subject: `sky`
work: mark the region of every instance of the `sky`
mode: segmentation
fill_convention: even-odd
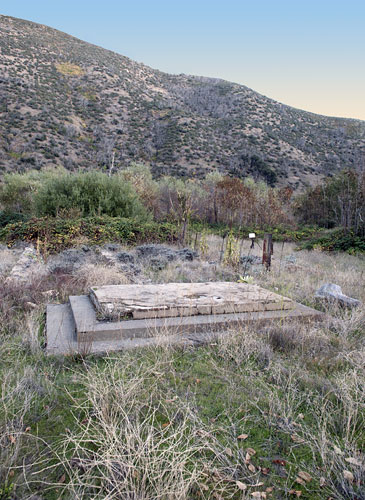
[[[114,51],[168,73],[181,73],[216,77],[243,84],[273,99],[295,107],[320,114],[365,119],[365,0],[189,0],[0,0],[0,13],[48,25],[84,40]]]

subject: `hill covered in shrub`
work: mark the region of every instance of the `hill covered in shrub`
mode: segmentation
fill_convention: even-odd
[[[210,171],[242,178],[250,175],[271,185],[298,187],[312,184],[327,175],[332,175],[346,166],[362,165],[365,143],[365,121],[326,117],[292,108],[261,95],[245,86],[217,79],[185,75],[170,75],[135,62],[123,56],[82,41],[49,27],[0,15],[0,175],[10,171],[17,172],[59,165],[70,171],[93,168],[119,170],[133,162],[142,162],[150,165],[155,176],[166,175],[203,178]]]

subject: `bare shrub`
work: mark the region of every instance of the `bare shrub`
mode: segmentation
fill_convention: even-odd
[[[291,320],[283,323],[272,323],[267,325],[264,329],[260,330],[262,334],[266,337],[273,350],[288,354],[293,353],[310,358],[311,357],[321,355],[325,355],[333,351],[330,340],[322,328],[321,324]]]
[[[218,264],[211,264],[207,262],[196,261],[190,262],[180,262],[178,261],[169,263],[167,267],[154,276],[155,281],[162,283],[181,282],[203,282],[226,281],[236,281],[237,277],[237,273],[233,272],[229,269]],[[147,270],[145,274],[149,274]]]
[[[114,285],[125,284],[131,283],[127,276],[123,272],[119,270],[114,267],[102,265],[96,265],[90,264],[80,268],[75,274],[74,279],[75,284],[79,284],[87,290],[92,286]]]

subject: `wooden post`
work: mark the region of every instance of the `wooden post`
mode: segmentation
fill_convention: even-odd
[[[226,234],[223,234],[222,239],[222,244],[220,254],[220,258],[219,262],[221,263],[223,258],[224,252],[224,244],[226,236]]]
[[[198,232],[196,232],[194,244],[194,248],[195,252],[197,250],[197,246]]]
[[[273,253],[273,249],[272,234],[268,233],[265,233],[264,237],[263,246],[263,253],[262,262],[263,264],[266,268],[266,270],[270,270],[271,266],[271,256]]]
[[[282,245],[280,257],[279,267],[279,271],[278,274],[280,275],[281,270],[281,266],[282,260],[283,252],[285,241],[286,240],[283,240]]]

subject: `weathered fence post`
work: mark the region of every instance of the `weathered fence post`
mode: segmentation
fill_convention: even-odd
[[[268,233],[265,233],[264,237],[263,246],[263,253],[262,262],[263,264],[266,268],[266,270],[270,270],[271,266],[271,256],[273,253],[273,247],[272,234]]]
[[[279,273],[279,276],[281,271],[281,267],[283,252],[285,241],[284,239],[282,243],[280,258],[279,267],[278,275]]]
[[[226,235],[226,233],[224,233],[222,237],[222,244],[220,252],[220,257],[219,262],[221,263],[223,259],[224,251],[224,246]]]
[[[196,232],[194,243],[194,249],[196,252],[197,248],[198,232]]]

